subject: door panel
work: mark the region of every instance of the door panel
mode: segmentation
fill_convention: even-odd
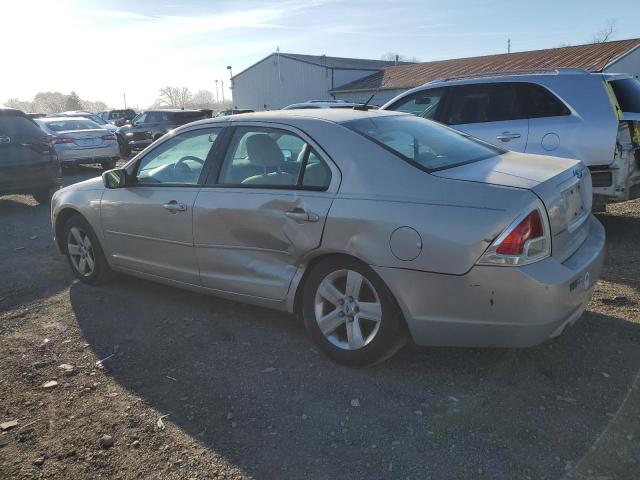
[[[197,188],[133,186],[129,188],[106,190],[102,198],[101,211],[107,252],[114,264],[147,273],[194,284],[198,283],[198,268],[193,249],[192,220],[193,205],[198,192]],[[182,204],[186,210],[178,211]]]
[[[500,121],[494,122],[473,123],[458,125],[450,125],[454,128],[469,134],[496,146],[505,149],[520,152],[525,152],[529,133],[529,119],[519,119],[517,120]]]
[[[204,286],[218,290],[278,300],[284,299],[298,264],[303,255],[320,245],[324,224],[334,195],[327,192],[295,191],[260,189],[203,187],[199,194],[194,207],[194,243],[200,270],[200,279]]]

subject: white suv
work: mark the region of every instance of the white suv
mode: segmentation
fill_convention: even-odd
[[[640,82],[629,75],[592,73],[576,69],[556,69],[558,70],[505,72],[469,77],[459,77],[434,81],[399,95],[383,106],[382,109],[402,111],[438,121],[488,142],[509,150],[579,159],[590,168],[596,203],[602,204],[607,201],[622,201],[640,197]]]

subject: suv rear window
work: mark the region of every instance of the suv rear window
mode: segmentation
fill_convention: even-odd
[[[45,133],[31,120],[21,115],[0,115],[0,135],[18,139],[31,139],[44,137]]]
[[[530,118],[549,117],[569,115],[570,111],[559,99],[545,88],[539,85],[528,83],[522,83],[517,85],[521,99],[521,107],[526,117]]]
[[[627,78],[626,79],[616,80],[609,82],[613,89],[620,107],[623,112],[640,113],[640,83],[637,79]]]
[[[395,116],[373,117],[345,122],[343,125],[357,132],[414,165],[426,171],[436,171],[486,159],[504,153],[504,151],[476,140],[469,136],[443,126],[435,122],[410,115],[399,115]]]

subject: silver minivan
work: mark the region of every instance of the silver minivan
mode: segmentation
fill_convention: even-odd
[[[640,197],[640,82],[629,75],[619,74],[590,73],[580,69],[555,69],[557,70],[504,72],[468,77],[458,77],[434,81],[403,93],[385,104],[382,109],[406,112],[438,121],[493,144],[513,151],[556,156],[581,160],[591,171],[595,196],[594,209],[611,201],[623,201]]]

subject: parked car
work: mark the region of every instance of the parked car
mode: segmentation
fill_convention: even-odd
[[[109,123],[112,123],[119,127],[124,125],[128,123],[136,116],[136,112],[132,109],[117,109],[115,110],[105,111],[98,114],[102,119]]]
[[[207,118],[207,114],[200,110],[170,109],[158,109],[156,110],[148,110],[140,114],[133,119],[130,125],[122,127],[117,131],[118,141],[120,145],[120,152],[124,155],[129,155],[132,150],[139,150],[145,148],[171,130],[187,123]]]
[[[62,166],[68,166],[86,164],[100,164],[106,170],[114,168],[120,156],[118,144],[115,135],[92,121],[82,117],[49,117],[36,120],[45,133],[49,134],[51,143],[54,147]]]
[[[229,109],[221,111],[216,114],[216,117],[221,117],[225,116],[236,115],[246,113],[253,113],[254,111],[255,110],[247,109],[242,109],[232,108],[234,109]]]
[[[579,161],[509,152],[461,134],[437,123],[397,112],[318,109],[311,115],[298,111],[274,111],[194,122],[171,132],[121,168],[61,190],[53,197],[52,218],[57,245],[80,280],[93,285],[106,280],[117,271],[185,288],[297,313],[302,318],[313,341],[334,360],[350,364],[368,364],[389,357],[410,335],[418,345],[444,345],[519,347],[534,345],[555,336],[580,317],[600,276],[605,236],[603,227],[591,213],[591,176]]]
[[[347,102],[343,100],[307,100],[309,101],[289,105],[283,108],[283,110],[298,109],[306,109],[329,108],[353,108],[354,106],[363,105],[357,103]]]
[[[407,112],[438,121],[491,143],[514,151],[571,158],[581,160],[591,171],[597,203],[603,208],[605,201],[623,201],[640,197],[640,142],[638,138],[640,127],[640,83],[629,75],[594,73],[573,69],[559,69],[550,71],[525,71],[448,79],[432,82],[401,94],[384,105],[381,109]]]
[[[119,127],[118,128],[115,124],[106,122],[102,117],[97,114],[85,111],[67,111],[59,113],[46,115],[52,117],[80,117],[88,119],[96,123],[102,128],[107,130],[111,133],[115,133]]]
[[[55,190],[59,189],[62,182],[61,169],[55,152],[49,143],[47,137],[33,120],[20,110],[0,106],[0,195],[15,194],[30,194],[40,203],[47,203]]]

